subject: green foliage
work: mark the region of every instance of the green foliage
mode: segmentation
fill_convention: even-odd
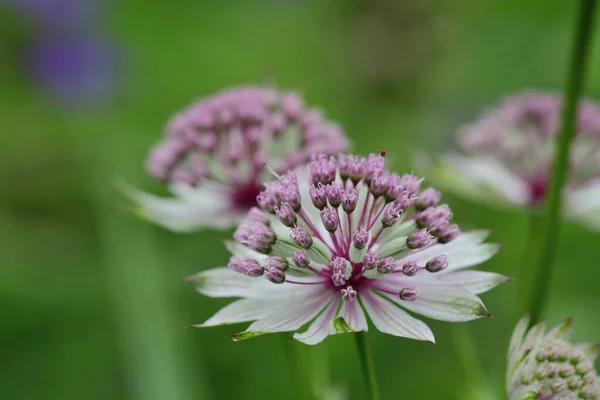
[[[343,1],[270,0],[206,2],[134,1],[112,3],[108,11],[106,28],[121,47],[123,72],[114,98],[95,109],[64,110],[38,92],[17,65],[18,46],[27,35],[22,23],[0,24],[0,84],[3,102],[0,107],[0,300],[3,318],[0,324],[0,350],[4,367],[0,379],[3,397],[10,399],[132,399],[149,376],[178,398],[201,399],[207,392],[217,399],[288,399],[292,378],[274,334],[236,344],[227,338],[232,327],[186,330],[182,327],[203,321],[227,301],[199,296],[183,279],[201,270],[225,264],[228,253],[217,239],[230,237],[230,233],[205,232],[186,235],[168,233],[132,215],[111,182],[118,176],[157,193],[163,189],[144,175],[143,164],[147,149],[157,141],[169,116],[195,98],[225,86],[262,81],[269,75],[282,88],[299,88],[311,104],[319,105],[346,128],[358,153],[377,152],[384,148],[397,171],[413,171],[412,158],[417,150],[450,147],[455,128],[502,95],[527,87],[562,88],[573,7],[565,2],[526,2],[466,1],[452,14],[442,15],[454,34],[439,39],[446,51],[419,75],[404,78],[413,85],[400,85],[392,95],[381,96],[365,82],[356,83],[352,69],[359,51],[349,51],[353,21],[362,14]],[[449,328],[434,321],[437,345],[368,333],[382,398],[451,399],[462,385]],[[578,322],[577,341],[594,341],[600,324],[600,295],[595,278],[599,235],[569,223],[563,230],[550,291],[548,321],[556,321],[572,315]],[[463,229],[492,228],[492,240],[506,245],[482,269],[517,277],[528,218],[518,212],[497,210],[444,193]],[[498,393],[502,394],[505,355],[512,326],[515,287],[509,283],[482,297],[495,318],[470,323],[482,362]],[[346,386],[351,399],[366,398],[351,334],[328,338],[332,381]],[[589,95],[600,94],[600,68],[590,68]],[[115,298],[115,281],[121,277],[138,286],[120,287],[120,296]],[[397,51],[410,62],[410,52],[399,39]],[[135,335],[123,336],[124,317]],[[150,299],[140,306],[126,295]],[[188,387],[171,389],[172,382],[182,382]],[[597,61],[600,47],[596,46],[590,62]],[[160,342],[159,349],[152,348],[152,339]]]

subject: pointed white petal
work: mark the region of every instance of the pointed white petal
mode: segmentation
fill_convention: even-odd
[[[225,240],[224,244],[226,248],[231,254],[233,256],[244,258],[251,258],[261,263],[269,256],[258,252],[251,249],[247,246],[234,240]]]
[[[393,238],[390,238],[386,241],[378,244],[380,245],[375,249],[380,258],[390,257],[396,257],[407,250],[407,242],[408,236],[397,236]]]
[[[247,298],[231,303],[220,310],[214,315],[202,324],[191,326],[194,327],[204,327],[231,324],[243,322],[253,321],[267,316],[272,313],[274,308],[279,307],[277,300],[260,298],[261,299]]]
[[[414,282],[417,286],[420,284],[447,284],[461,287],[475,294],[479,294],[484,293],[501,284],[508,281],[510,279],[497,273],[471,270],[461,270],[445,274],[431,273],[423,273],[409,279],[411,280],[404,279],[405,283]]]
[[[458,322],[467,321],[483,317],[489,316],[488,312],[481,300],[473,293],[458,286],[446,285],[417,285],[420,292],[418,299],[411,301],[401,301],[399,304],[403,307],[415,313],[439,320],[453,322]]]
[[[487,235],[488,231],[475,231],[461,234],[458,238],[448,243],[444,244],[439,243],[419,251],[414,252],[405,257],[398,259],[402,264],[414,260],[420,265],[424,265],[435,256],[442,255],[446,255],[448,259],[448,267],[443,271],[438,274],[446,274],[454,270],[471,267],[486,261],[496,254],[500,246],[497,244],[481,243]]]
[[[566,202],[567,202],[566,206],[574,211],[588,212],[588,211],[600,209],[600,180],[595,180],[578,189],[572,191],[569,195]]]
[[[222,267],[201,272],[193,276],[188,279],[195,287],[198,292],[211,297],[237,297],[260,298],[276,298],[301,296],[308,290],[317,293],[325,288],[325,284],[321,285],[315,284],[305,285],[301,284],[285,283],[277,285],[261,277],[250,277],[244,274]]]
[[[449,154],[441,157],[439,165],[432,169],[432,179],[438,181],[450,190],[462,195],[481,201],[499,205],[507,204],[526,205],[529,199],[529,190],[525,181],[511,172],[497,161],[491,158],[477,157],[471,157],[458,154]]]
[[[309,192],[311,179],[310,176],[309,167],[305,165],[294,170],[298,178],[298,186],[302,204],[302,209],[310,221],[320,221],[320,212],[312,203]],[[321,222],[312,225],[317,231],[318,235],[322,238],[325,243],[331,246],[332,244],[331,237]],[[313,230],[308,228],[300,218],[300,224],[304,226],[312,234]]]
[[[510,371],[518,361],[516,359],[518,351],[519,352],[524,340],[524,336],[527,331],[528,325],[529,327],[530,317],[528,313],[519,320],[514,329],[510,340],[508,358],[508,370]]]
[[[550,338],[561,339],[567,341],[571,333],[572,329],[572,320],[573,319],[569,318],[563,321],[552,328],[546,333],[545,338]]]
[[[321,294],[315,295],[298,300],[282,303],[280,308],[275,312],[264,318],[258,320],[251,324],[246,331],[240,334],[246,335],[250,332],[258,333],[259,332],[283,332],[292,331],[298,329],[313,319],[328,305],[332,298],[332,292],[326,289]]]
[[[366,318],[359,302],[355,300],[350,302],[342,301],[341,308],[337,317],[335,315],[336,310],[340,307],[340,301],[337,297],[332,303],[311,325],[306,332],[294,335],[294,339],[298,340],[304,343],[313,345],[319,343],[329,335],[362,331],[367,331],[368,329]]]
[[[389,297],[381,298],[378,294],[368,291],[366,291],[358,296],[361,300],[362,304],[370,318],[378,330],[382,332],[397,336],[426,341],[435,342],[433,334],[428,326],[420,320],[416,319],[403,310],[395,303],[390,301]]]
[[[529,347],[535,347],[535,345],[541,343],[544,337],[544,333],[546,328],[546,324],[545,321],[541,321],[532,327],[526,334],[524,339],[523,344]]]
[[[596,343],[582,343],[582,344],[575,345],[577,349],[583,352],[586,356],[591,362],[595,362],[598,357],[600,353],[600,344]]]
[[[415,232],[419,229],[416,224],[415,220],[409,220],[407,221],[399,221],[390,227],[384,229],[378,240],[379,245],[382,246],[400,236],[408,236]],[[382,225],[377,223],[373,229],[379,229]]]
[[[271,221],[271,227],[277,236],[277,241],[273,249],[273,254],[283,257],[292,257],[294,253],[301,248],[290,240],[291,229],[285,226],[279,221],[275,219]],[[331,258],[332,255],[326,244],[317,237],[313,237],[313,245],[306,251],[311,259],[320,263],[327,264]],[[316,231],[324,238],[326,243],[331,247],[331,239],[327,231],[325,237],[322,236],[319,229]],[[299,222],[311,235],[314,231],[304,223]],[[316,209],[311,203],[310,207]],[[321,219],[317,216],[317,221]],[[323,226],[319,222],[318,226]]]
[[[330,332],[331,328],[330,325],[335,315],[336,310],[339,304],[339,297],[335,297],[329,305],[313,322],[309,327],[306,332],[300,333],[294,333],[293,338],[306,344],[313,345],[320,343],[331,333],[335,333],[336,331]]]
[[[525,373],[533,371],[536,363],[536,359],[533,355],[537,354],[540,345],[544,337],[545,327],[545,322],[541,321],[528,330],[522,342],[520,347],[509,360],[507,372],[507,388],[514,388],[520,384],[519,379]],[[526,317],[529,324],[529,316],[527,315],[520,320],[523,321]]]
[[[223,198],[229,199],[230,190],[227,186],[210,181],[203,181],[200,185],[194,186],[179,182],[174,182],[169,185],[169,189],[176,197],[180,198],[186,202],[201,207],[209,207],[211,208],[219,204]]]
[[[337,318],[342,318],[345,323],[354,331],[368,331],[368,327],[367,320],[359,301],[344,301],[342,305],[341,309]]]
[[[192,188],[188,187],[187,191],[195,191],[194,196],[188,195],[184,197],[180,196],[169,198],[157,196],[140,190],[122,181],[119,185],[124,194],[135,204],[135,212],[144,218],[175,232],[191,232],[206,227],[223,229],[234,225],[239,218],[238,214],[230,209],[229,200],[223,193],[210,191],[203,187]]]
[[[600,180],[596,180],[583,187],[568,193],[566,200],[565,211],[568,217],[578,221],[590,229],[596,230],[600,230]]]

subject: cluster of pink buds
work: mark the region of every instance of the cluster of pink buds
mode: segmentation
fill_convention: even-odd
[[[249,86],[223,91],[193,104],[178,114],[168,123],[166,139],[157,145],[148,158],[148,172],[154,177],[162,181],[180,181],[193,185],[197,184],[203,179],[208,178],[226,182],[231,185],[246,184],[252,180],[259,183],[265,178],[262,174],[267,163],[276,171],[284,172],[308,160],[310,154],[323,151],[334,154],[345,149],[347,145],[345,138],[338,125],[324,120],[318,110],[305,108],[302,100],[295,92],[281,93],[269,87]]]
[[[265,184],[265,188],[257,197],[259,208],[252,209],[234,233],[234,240],[226,243],[232,255],[227,268],[202,272],[191,279],[202,293],[217,296],[221,293],[245,298],[228,306],[201,326],[206,326],[239,320],[257,320],[244,332],[233,337],[237,340],[268,332],[295,330],[315,319],[306,333],[293,335],[296,339],[311,344],[318,343],[331,333],[366,330],[366,313],[381,332],[433,342],[433,335],[424,323],[410,316],[404,309],[433,318],[451,321],[463,321],[487,316],[488,312],[477,295],[505,281],[505,277],[492,273],[462,270],[488,259],[497,251],[497,245],[482,243],[486,235],[483,231],[462,234],[457,225],[451,223],[452,212],[446,204],[439,205],[440,193],[431,187],[421,191],[421,180],[412,175],[398,175],[385,170],[384,155],[371,155],[366,158],[345,154],[335,157],[319,154],[314,156],[306,168],[288,172]],[[256,306],[254,313],[237,315],[233,309]]]
[[[151,176],[168,184],[175,199],[162,198],[134,190],[129,190],[130,197],[140,208],[140,213],[149,219],[175,231],[189,231],[208,226],[215,228],[225,228],[237,223],[250,208],[256,205],[256,197],[264,188],[263,183],[272,176],[271,171],[282,173],[307,162],[314,153],[336,154],[345,150],[348,144],[344,134],[336,123],[326,121],[318,110],[305,107],[301,97],[292,92],[281,92],[268,87],[248,86],[223,91],[207,98],[199,100],[172,118],[168,125],[165,137],[151,152],[147,161],[147,170]]]

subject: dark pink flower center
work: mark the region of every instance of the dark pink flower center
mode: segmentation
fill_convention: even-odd
[[[536,177],[532,178],[528,181],[529,189],[530,203],[535,204],[533,205],[538,205],[542,203],[545,197],[548,185],[548,178],[544,175],[539,175]]]
[[[264,190],[264,186],[259,182],[255,180],[249,182],[234,188],[232,194],[232,199],[234,207],[238,210],[245,211],[257,206],[257,197],[260,192]]]

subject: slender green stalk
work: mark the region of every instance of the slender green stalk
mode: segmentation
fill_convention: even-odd
[[[565,101],[562,118],[561,132],[557,139],[557,149],[549,191],[547,206],[547,217],[544,223],[545,236],[543,236],[541,250],[537,263],[532,264],[531,280],[522,282],[523,285],[530,285],[533,289],[529,292],[529,296],[520,300],[524,308],[530,311],[532,324],[539,320],[544,308],[554,260],[558,243],[561,215],[562,192],[567,176],[570,150],[575,131],[575,123],[577,115],[578,101],[582,93],[587,63],[587,56],[595,14],[596,0],[580,0],[573,46],[565,92]]]
[[[292,379],[295,384],[298,391],[298,398],[305,400],[313,400],[310,388],[311,388],[310,381],[307,376],[303,361],[298,353],[294,343],[292,343],[287,333],[283,333],[278,335],[281,341],[281,343],[288,365],[289,370],[292,375]]]
[[[373,364],[366,340],[366,334],[363,332],[357,332],[355,336],[358,349],[359,359],[362,371],[368,391],[370,400],[379,400],[378,388]]]
[[[310,367],[311,377],[310,381],[312,390],[312,397],[323,400],[328,400],[332,389],[329,361],[329,353],[327,340],[316,346],[311,346],[303,351],[308,357],[308,364]]]
[[[520,276],[517,282],[521,284],[517,287],[517,295],[518,299],[527,299],[531,297],[534,289],[534,285],[526,283],[533,282],[538,277],[534,274],[538,271],[535,267],[540,257],[542,243],[539,239],[544,235],[544,220],[542,214],[538,212],[533,212],[530,217],[527,229],[528,231],[526,240],[523,249],[521,267],[519,271]],[[518,321],[522,316],[530,311],[530,302],[520,301],[517,306],[514,322]]]
[[[465,387],[467,395],[466,397],[475,400],[481,399],[492,400],[496,400],[497,396],[490,389],[487,378],[482,367],[476,350],[474,346],[474,341],[472,332],[469,326],[462,324],[455,324],[451,326],[454,344],[460,368],[462,369],[463,375],[467,383]]]

